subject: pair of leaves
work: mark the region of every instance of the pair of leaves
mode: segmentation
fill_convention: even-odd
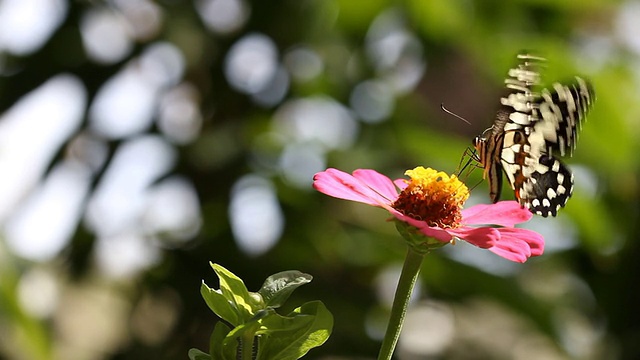
[[[273,359],[284,360],[295,360],[305,355],[310,349],[322,345],[330,335],[333,324],[333,316],[320,301],[309,302],[297,308],[286,316],[279,315],[275,310],[285,302],[296,288],[311,281],[312,276],[296,271],[287,271],[275,274],[266,279],[260,290],[256,293],[247,290],[242,280],[220,265],[211,264],[220,280],[220,289],[216,290],[208,287],[204,282],[201,287],[201,293],[209,308],[232,327],[222,322],[217,323],[210,339],[210,350],[209,355],[193,348],[189,353],[190,360],[223,360],[246,359],[269,360]]]

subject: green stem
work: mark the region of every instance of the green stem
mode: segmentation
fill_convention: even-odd
[[[241,346],[241,350],[240,348],[241,353],[240,360],[253,360],[254,333],[250,332],[248,332],[242,337]]]
[[[399,338],[411,295],[419,273],[422,262],[424,258],[424,254],[420,254],[416,252],[409,246],[398,285],[396,291],[388,325],[379,355],[377,360],[391,360],[394,350]]]

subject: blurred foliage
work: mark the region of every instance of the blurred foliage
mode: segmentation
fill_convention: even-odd
[[[65,250],[49,263],[39,263],[18,258],[0,242],[0,357],[11,359],[185,359],[189,348],[207,349],[216,320],[199,295],[201,281],[213,282],[209,261],[222,264],[256,290],[267,275],[294,268],[314,276],[314,282],[293,294],[291,304],[320,299],[335,317],[333,334],[326,344],[309,352],[308,359],[370,359],[376,357],[387,306],[380,287],[390,286],[383,276],[402,260],[405,248],[383,211],[328,198],[306,187],[291,180],[279,165],[286,146],[293,142],[277,126],[277,114],[287,102],[304,99],[330,99],[348,109],[353,89],[364,80],[388,80],[391,71],[404,65],[401,61],[385,68],[371,52],[371,26],[383,16],[391,16],[414,42],[406,51],[424,62],[424,73],[417,84],[393,93],[391,113],[379,122],[358,121],[354,142],[321,151],[326,166],[349,171],[358,168],[373,168],[391,177],[401,177],[404,170],[421,164],[454,173],[473,137],[490,125],[503,90],[503,79],[519,51],[529,48],[550,59],[544,76],[549,82],[581,74],[593,82],[598,99],[582,131],[576,154],[566,163],[577,171],[574,196],[557,219],[542,219],[529,225],[547,236],[547,253],[515,267],[477,249],[467,250],[462,243],[427,256],[420,281],[422,287],[414,307],[453,315],[445,322],[456,330],[439,344],[444,328],[426,318],[418,330],[407,325],[406,330],[424,334],[425,348],[416,347],[415,340],[401,340],[397,358],[491,359],[528,358],[571,359],[640,358],[640,290],[634,285],[640,270],[639,207],[640,51],[619,28],[621,14],[639,2],[546,0],[488,1],[283,0],[242,2],[249,11],[245,24],[230,32],[215,32],[204,26],[194,1],[156,1],[162,14],[161,27],[149,37],[137,39],[127,57],[109,65],[90,60],[82,46],[79,24],[83,13],[99,6],[122,12],[118,1],[68,1],[69,12],[51,38],[38,50],[28,55],[3,54],[6,71],[0,78],[0,108],[4,111],[31,90],[58,73],[70,73],[82,80],[91,101],[103,84],[154,41],[168,41],[181,51],[187,63],[183,81],[195,86],[204,123],[198,136],[191,143],[175,145],[179,159],[174,171],[192,180],[201,203],[202,228],[194,239],[182,245],[164,247],[161,261],[141,274],[125,279],[110,279],[96,270],[93,257],[95,236],[81,223]],[[225,73],[225,60],[233,45],[248,34],[264,34],[276,44],[279,64],[296,48],[309,49],[322,60],[321,71],[309,80],[292,79],[283,99],[265,104],[231,86]],[[286,224],[276,245],[260,255],[249,255],[236,244],[230,223],[229,207],[233,185],[246,174],[258,174],[273,183]],[[61,300],[52,315],[43,319],[23,309],[17,295],[20,279],[35,268],[55,275],[62,287]],[[99,329],[119,321],[116,338],[96,339],[78,334],[75,340],[62,335],[71,320]],[[89,299],[106,317],[73,319],[75,299]],[[474,189],[473,201],[488,202],[487,186],[477,170],[464,180]],[[440,103],[470,121],[470,126],[440,111]],[[300,149],[324,147],[311,140],[298,144]],[[168,330],[155,336],[156,324],[167,320]],[[109,160],[122,140],[109,141]],[[66,156],[65,149],[58,150],[54,164]],[[80,131],[90,131],[88,114]],[[156,124],[146,132],[162,135]]]

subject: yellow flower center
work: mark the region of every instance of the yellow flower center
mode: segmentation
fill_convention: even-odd
[[[431,226],[436,226],[442,228],[455,228],[460,226],[462,206],[469,196],[469,189],[454,175],[450,176],[443,172],[439,172],[430,168],[418,167],[412,170],[408,170],[404,173],[411,178],[407,181],[408,185],[400,194],[397,200],[392,204],[393,208],[410,217],[427,222]]]

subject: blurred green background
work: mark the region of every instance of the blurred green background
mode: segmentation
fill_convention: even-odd
[[[535,218],[524,226],[545,234],[546,254],[520,265],[460,242],[427,256],[396,357],[402,359],[640,359],[640,252],[638,199],[640,95],[640,1],[522,0],[518,1],[382,0],[164,0],[67,1],[63,0],[4,0],[0,2],[0,286],[0,359],[186,359],[189,347],[205,350],[216,319],[199,295],[200,281],[217,286],[209,261],[219,263],[242,278],[254,292],[268,275],[292,268],[312,274],[315,280],[295,293],[284,312],[309,300],[321,299],[336,317],[333,335],[325,345],[308,353],[310,359],[375,359],[405,248],[383,210],[330,198],[311,190],[312,175],[330,166],[342,169],[373,168],[395,179],[418,164],[453,173],[474,136],[490,126],[504,90],[503,81],[518,52],[526,48],[549,59],[543,78],[550,82],[582,75],[593,82],[598,98],[580,136],[575,156],[566,161],[576,175],[574,196],[556,219]],[[468,204],[488,202],[488,187],[477,170],[464,180],[475,189]],[[440,111],[440,103],[471,122],[467,124]]]

